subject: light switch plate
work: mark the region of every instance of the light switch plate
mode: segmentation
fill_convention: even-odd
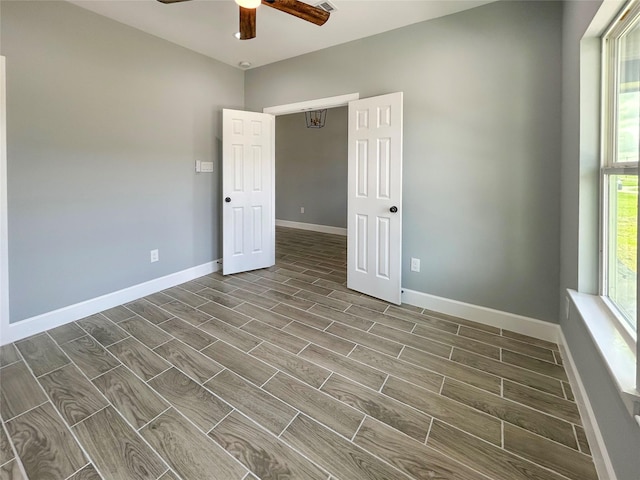
[[[201,172],[206,173],[210,173],[214,171],[213,164],[214,166],[213,162],[201,162]]]

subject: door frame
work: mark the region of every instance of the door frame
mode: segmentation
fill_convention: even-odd
[[[331,108],[344,106],[348,106],[349,102],[351,101],[360,99],[360,93],[354,93],[305,101],[269,107],[263,108],[263,113],[267,113],[276,116],[314,110]]]
[[[8,261],[8,208],[7,191],[8,185],[7,156],[6,113],[6,56],[0,56],[0,332],[8,333],[10,323],[9,312],[9,284]]]

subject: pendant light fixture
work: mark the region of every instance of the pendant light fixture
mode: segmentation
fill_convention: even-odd
[[[322,110],[306,111],[305,116],[306,124],[307,128],[320,128],[324,127],[326,119],[327,109]]]

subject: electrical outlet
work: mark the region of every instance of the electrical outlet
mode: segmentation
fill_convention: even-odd
[[[150,251],[150,261],[151,263],[158,262],[159,260],[159,250],[157,249],[155,249]]]
[[[410,267],[412,272],[420,272],[420,259],[415,258],[411,258],[411,267]]]
[[[304,207],[300,207],[300,213],[303,214],[305,213],[305,209]]]

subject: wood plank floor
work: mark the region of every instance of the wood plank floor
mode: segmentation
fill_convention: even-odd
[[[597,480],[597,476],[574,399],[557,345],[511,332],[409,306],[394,306],[346,289],[346,238],[278,227],[276,267],[225,277],[218,272],[0,348],[0,479],[110,479],[334,480],[389,479]]]

